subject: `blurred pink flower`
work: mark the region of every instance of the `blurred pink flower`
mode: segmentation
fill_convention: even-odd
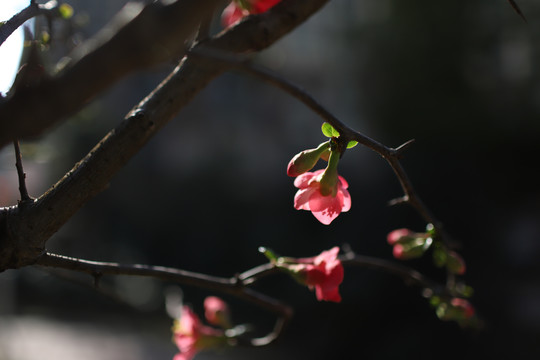
[[[215,296],[208,296],[204,301],[205,316],[208,322],[213,325],[217,325],[226,328],[230,328],[231,326],[229,319],[229,309],[227,304],[221,299]]]
[[[262,13],[268,10],[282,0],[234,0],[225,8],[222,14],[222,22],[225,27],[228,27],[240,20],[244,17],[253,14],[257,14]]]
[[[316,257],[295,259],[292,265],[286,266],[295,276],[297,280],[306,285],[311,289],[315,289],[317,300],[323,301],[341,302],[341,298],[339,291],[339,286],[342,282],[344,277],[344,269],[341,262],[337,257],[339,252],[339,247],[335,247],[329,250],[324,251]]]
[[[321,193],[321,178],[325,170],[320,169],[314,172],[307,172],[299,176],[295,179],[294,184],[299,189],[296,194],[294,200],[294,207],[298,210],[306,210],[311,211],[314,216],[322,223],[326,225],[330,224],[341,212],[347,212],[351,207],[351,198],[347,189],[349,184],[343,177],[339,176],[334,189],[326,196]]]
[[[194,357],[196,353],[202,349],[212,347],[225,342],[225,338],[223,332],[205,325],[203,325],[195,313],[187,306],[183,306],[180,319],[176,320],[173,329],[173,333],[174,341],[181,353],[176,354],[173,360],[190,360]]]

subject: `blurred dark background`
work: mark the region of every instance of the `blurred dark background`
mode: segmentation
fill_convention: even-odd
[[[524,23],[505,0],[404,1],[396,0],[336,0],[283,40],[255,59],[308,91],[346,124],[394,148],[410,139],[417,139],[402,161],[420,197],[461,244],[460,252],[467,262],[466,282],[476,290],[471,300],[484,324],[479,331],[460,328],[456,323],[439,321],[418,288],[408,287],[392,275],[359,268],[346,269],[341,304],[316,302],[314,294],[283,275],[263,281],[257,288],[294,306],[296,313],[282,340],[267,348],[201,353],[197,359],[380,359],[487,358],[538,359],[540,355],[540,225],[539,157],[540,153],[540,6],[532,1],[518,1],[528,21]],[[388,207],[388,201],[403,194],[395,177],[383,158],[360,146],[346,153],[340,164],[340,173],[349,181],[353,205],[350,211],[339,216],[330,227],[322,225],[308,212],[293,210],[292,201],[296,190],[284,171],[292,155],[325,141],[320,131],[321,120],[296,100],[269,85],[239,73],[229,73],[214,81],[114,178],[109,188],[84,207],[48,244],[51,252],[94,260],[144,263],[168,266],[214,275],[229,276],[266,262],[256,249],[263,245],[287,256],[311,256],[334,246],[348,244],[359,254],[391,259],[391,249],[385,242],[386,233],[401,226],[420,231],[427,225],[407,206]],[[170,340],[171,320],[165,310],[165,294],[172,284],[146,279],[104,278],[102,286],[115,296],[106,296],[92,289],[90,277],[32,268],[0,273],[0,360],[27,359],[34,352],[44,359],[70,359],[72,346],[80,359],[171,359],[176,351]],[[59,179],[173,68],[172,64],[127,78],[45,138],[25,145],[29,190],[36,197]],[[75,42],[92,36],[126,1],[89,2],[72,0],[77,24]],[[235,321],[253,324],[262,333],[272,328],[272,315],[228,296]],[[3,206],[15,203],[17,192],[11,149],[1,150],[3,185],[13,197],[4,197]],[[200,312],[203,298],[213,293],[183,286],[184,300]],[[441,275],[424,261],[406,262],[436,279]],[[48,55],[52,58],[75,44],[59,39]]]

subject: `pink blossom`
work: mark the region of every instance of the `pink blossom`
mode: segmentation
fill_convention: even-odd
[[[294,184],[299,189],[296,194],[294,200],[294,207],[298,210],[306,210],[311,211],[314,216],[322,223],[326,225],[330,224],[341,212],[347,212],[351,207],[351,198],[347,189],[349,184],[343,177],[339,176],[334,189],[333,188],[330,194],[324,195],[321,192],[321,177],[324,171],[323,169],[312,172],[307,172],[299,176],[295,179]]]
[[[282,0],[234,0],[225,8],[222,14],[222,22],[224,26],[228,27],[232,25],[246,16],[253,14],[257,14],[262,13],[268,10],[274,6]]]
[[[315,289],[317,300],[324,301],[340,302],[341,298],[339,291],[339,286],[342,282],[344,277],[344,269],[340,260],[338,259],[339,247],[335,247],[329,250],[324,251],[319,255],[315,257],[297,259],[296,264],[292,265],[289,269],[296,273],[299,280],[307,285],[311,289]]]
[[[209,323],[213,325],[217,325],[225,328],[229,328],[230,326],[228,305],[221,299],[215,296],[208,296],[204,301],[205,316]]]
[[[214,346],[224,341],[223,332],[205,325],[203,325],[195,313],[187,306],[183,306],[180,319],[175,321],[175,324],[173,330],[174,341],[181,353],[175,355],[174,360],[191,360],[199,350],[213,346]]]

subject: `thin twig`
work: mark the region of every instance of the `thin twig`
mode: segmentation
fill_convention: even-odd
[[[168,267],[133,264],[124,264],[109,262],[97,262],[49,253],[46,253],[35,263],[40,266],[65,269],[91,274],[95,279],[104,275],[116,275],[143,276],[198,287],[230,294],[255,304],[278,315],[275,328],[266,336],[249,340],[252,346],[261,346],[266,345],[277,339],[292,316],[293,310],[287,305],[275,299],[246,287],[244,283],[236,277],[229,278],[217,277]]]
[[[216,61],[224,63],[231,67],[253,75],[259,78],[265,82],[273,85],[288,93],[302,102],[327,122],[339,131],[341,135],[355,140],[385,157],[391,156],[393,150],[380,143],[360,133],[354,131],[349,128],[307,92],[296,85],[263,67],[253,64],[250,58],[206,47],[197,47],[189,51],[190,56],[209,58]]]
[[[373,257],[363,256],[352,253],[348,253],[340,257],[343,266],[356,266],[378,270],[382,270],[386,272],[397,276],[403,279],[406,284],[410,284],[418,286],[424,289],[429,289],[436,293],[440,293],[444,286],[430,279],[419,272],[409,267],[390,261]]]
[[[21,197],[21,202],[25,202],[33,199],[28,194],[26,183],[26,175],[23,169],[22,160],[20,149],[19,141],[15,140],[13,143],[15,148],[16,166],[18,177],[19,185],[19,189]]]
[[[508,1],[517,14],[526,22],[527,22],[527,20],[521,10],[517,4],[514,0],[508,0]]]
[[[58,3],[56,0],[52,0],[44,4],[38,4],[34,1],[31,1],[29,5],[18,13],[13,16],[3,24],[0,28],[0,45],[2,45],[8,37],[28,20],[38,16],[43,15],[58,14]]]
[[[247,287],[259,279],[280,272],[276,267],[269,263],[258,266],[248,270],[235,277],[228,278],[218,277],[167,267],[136,264],[126,264],[91,261],[54,254],[47,253],[38,259],[37,265],[59,269],[64,269],[88,273],[96,279],[106,275],[143,276],[227,293],[253,303],[277,314],[278,318],[272,332],[261,338],[249,339],[242,339],[242,344],[248,344],[252,346],[262,346],[270,343],[277,339],[292,316],[293,311],[290,307],[275,299]],[[424,289],[428,289],[433,293],[440,294],[448,290],[444,286],[430,279],[412,268],[386,260],[372,257],[358,255],[346,247],[345,254],[339,257],[344,267],[355,266],[379,270],[398,276],[408,284],[416,285]]]

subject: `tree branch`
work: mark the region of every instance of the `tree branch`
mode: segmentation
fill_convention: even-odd
[[[44,4],[38,4],[33,1],[25,8],[4,23],[0,27],[0,47],[11,34],[21,26],[28,20],[41,15],[59,15],[58,9],[59,9],[58,3],[56,0],[52,0]]]
[[[26,185],[26,175],[23,168],[22,162],[22,158],[20,150],[20,144],[16,139],[13,144],[14,144],[15,153],[16,161],[16,166],[18,177],[19,185],[19,189],[21,197],[21,202],[33,201],[32,200],[28,193]]]
[[[123,264],[111,262],[97,262],[48,253],[46,253],[37,259],[36,265],[51,268],[62,269],[86,273],[91,275],[95,278],[100,278],[105,275],[143,276],[180,284],[197,287],[228,294],[252,303],[277,315],[278,319],[272,332],[262,338],[248,339],[248,344],[252,346],[261,346],[269,344],[279,337],[292,316],[293,312],[291,307],[273,298],[248,288],[258,280],[264,277],[282,272],[272,264],[267,263],[248,270],[237,276],[228,278],[212,276],[168,267],[133,264]],[[343,266],[355,266],[384,271],[402,278],[406,284],[419,286],[423,289],[427,289],[436,294],[443,294],[448,289],[409,267],[381,259],[354,254],[350,249],[345,249],[345,254],[339,257]]]
[[[168,61],[181,58],[185,49],[185,42],[199,28],[199,21],[213,12],[215,5],[221,0],[182,0],[173,2],[156,1],[144,7],[141,3],[130,2],[100,34],[79,47],[71,54],[69,62],[64,61],[62,69],[53,77],[46,78],[34,88],[16,92],[0,105],[0,148],[15,139],[34,137],[78,111],[92,99],[130,73]]]
[[[143,276],[190,286],[194,286],[235,296],[274,313],[279,316],[271,333],[261,338],[247,339],[249,345],[256,346],[266,345],[277,339],[292,316],[293,312],[292,308],[275,299],[248,288],[236,277],[228,278],[218,277],[167,267],[136,264],[129,265],[109,262],[101,262],[85,260],[48,253],[46,253],[37,260],[36,264],[41,266],[87,273],[96,278],[105,275]]]
[[[88,155],[77,164],[56,184],[34,202],[24,208],[14,207],[0,212],[0,225],[4,223],[4,232],[0,231],[0,245],[2,249],[0,256],[0,269],[15,268],[32,264],[44,251],[46,242],[83,205],[108,186],[110,180],[137,152],[201,90],[211,81],[226,70],[226,66],[218,66],[211,60],[191,59],[188,55],[173,72],[150,94],[128,114],[123,122],[95,146]],[[226,51],[241,53],[257,51],[269,46],[299,25],[324,5],[328,0],[289,0],[279,4],[266,13],[256,16],[251,16],[236,26],[203,43],[208,46]],[[13,113],[17,118],[6,117],[13,123],[23,122],[28,113],[21,115],[20,112],[42,110],[46,115],[35,114],[40,121],[48,118],[47,112],[60,104],[43,103],[35,108],[30,104],[20,104]],[[2,111],[7,108],[0,106],[0,129],[5,118]],[[125,28],[121,29],[125,34],[114,38],[119,39],[132,34]],[[189,5],[195,0],[184,0]],[[65,101],[60,96],[56,101]],[[76,92],[77,87],[68,91]],[[14,107],[14,102],[8,101]]]

